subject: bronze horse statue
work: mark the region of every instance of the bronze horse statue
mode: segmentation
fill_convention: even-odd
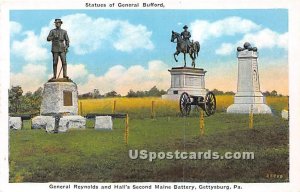
[[[190,46],[189,47],[185,41],[184,41],[179,33],[172,31],[171,42],[172,42],[177,43],[176,50],[177,51],[173,54],[174,56],[175,61],[178,62],[177,58],[175,57],[177,56],[181,53],[185,54],[184,55],[184,67],[186,67],[186,54],[188,53],[190,56],[192,60],[192,67],[196,68],[195,67],[195,60],[197,56],[198,58],[198,54],[200,50],[200,43],[197,41],[194,42],[192,41]],[[176,42],[175,41],[176,39]]]

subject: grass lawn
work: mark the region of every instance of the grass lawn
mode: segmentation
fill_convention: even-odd
[[[88,126],[86,130],[71,130],[67,133],[57,134],[49,134],[42,130],[30,130],[30,122],[26,122],[23,129],[19,131],[10,131],[10,182],[117,182],[184,182],[287,182],[289,171],[288,122],[275,115],[254,115],[254,129],[248,129],[248,115],[234,115],[219,112],[212,116],[205,118],[205,135],[200,137],[199,118],[196,114],[186,118],[173,116],[169,117],[159,117],[155,119],[139,118],[129,120],[129,145],[124,145],[124,119],[114,119],[114,131],[94,131],[92,119],[88,121]],[[162,152],[186,151],[203,152],[210,150],[222,153],[227,152],[246,151],[255,153],[255,160],[155,160],[151,162],[147,160],[131,160],[127,152],[131,149],[144,149],[150,151]]]

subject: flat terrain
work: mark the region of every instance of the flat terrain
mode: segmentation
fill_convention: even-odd
[[[279,116],[279,111],[275,111],[274,115],[254,115],[254,129],[248,129],[249,115],[230,115],[219,110],[215,115],[205,118],[205,135],[200,137],[199,122],[199,116],[197,112],[186,118],[168,114],[151,119],[146,115],[140,116],[133,114],[129,121],[129,145],[124,145],[124,119],[114,119],[114,131],[94,131],[93,126],[93,121],[89,120],[87,130],[72,130],[67,133],[59,134],[49,134],[42,130],[31,130],[29,121],[25,122],[23,130],[10,132],[10,182],[68,182],[148,182],[152,181],[161,182],[170,182],[174,181],[181,182],[288,182],[289,160],[288,121],[282,120]],[[147,160],[131,160],[127,152],[131,149],[144,149],[149,151],[164,152],[185,151],[204,152],[210,150],[222,153],[227,152],[246,151],[255,153],[255,160],[155,160],[151,162]],[[273,109],[287,105],[274,102]]]

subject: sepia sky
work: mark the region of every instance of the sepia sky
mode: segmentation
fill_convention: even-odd
[[[33,91],[42,86],[52,76],[52,56],[50,50],[52,44],[45,40],[49,32],[54,26],[53,22],[55,18],[61,18],[63,22],[62,28],[68,31],[70,42],[70,47],[67,57],[69,77],[78,84],[79,94],[99,89],[101,94],[113,90],[124,95],[131,89],[136,90],[147,90],[156,85],[159,89],[167,89],[170,85],[170,76],[167,70],[174,67],[183,65],[183,56],[179,55],[179,63],[174,62],[173,55],[176,45],[170,42],[172,30],[181,32],[184,25],[188,25],[194,41],[199,41],[201,45],[201,50],[195,66],[206,69],[206,86],[209,90],[215,88],[225,91],[236,91],[237,75],[236,46],[242,46],[245,40],[258,47],[259,55],[259,72],[262,92],[276,90],[284,95],[288,95],[288,11],[283,9],[274,9],[264,10],[259,10],[56,10],[40,10],[14,10],[10,12],[10,51],[11,85],[21,85],[24,91]],[[192,61],[188,58],[188,64]]]

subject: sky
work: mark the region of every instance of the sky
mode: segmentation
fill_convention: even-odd
[[[247,41],[258,48],[259,54],[259,71],[261,87],[261,91],[269,91],[276,90],[284,95],[288,95],[288,11],[284,9],[259,9],[255,10],[49,10],[10,10],[10,53],[11,85],[21,85],[24,91],[34,91],[43,85],[52,75],[52,66],[51,43],[46,41],[49,31],[54,28],[53,20],[60,17],[63,21],[62,28],[67,30],[70,40],[70,47],[67,55],[68,75],[78,85],[79,93],[91,92],[98,88],[101,94],[114,90],[124,95],[131,89],[135,91],[140,90],[148,90],[154,86],[166,90],[170,87],[170,76],[168,69],[174,67],[183,66],[183,54],[178,55],[179,61],[175,62],[173,56],[176,45],[170,41],[172,31],[181,32],[184,25],[188,25],[194,41],[199,41],[201,45],[199,56],[196,61],[196,66],[206,70],[206,88],[211,90],[215,88],[225,91],[236,91],[237,79],[237,69],[236,46],[242,46]],[[190,58],[187,58],[188,66],[191,62]]]

